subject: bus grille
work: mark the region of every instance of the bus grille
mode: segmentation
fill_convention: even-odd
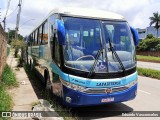
[[[107,93],[107,89],[109,88],[88,88],[87,90],[83,91],[84,93],[91,94],[106,94]],[[120,92],[128,89],[128,87],[124,86],[122,87],[118,87],[112,88],[112,89],[110,93]]]

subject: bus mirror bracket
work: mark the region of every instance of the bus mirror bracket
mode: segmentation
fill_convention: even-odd
[[[135,46],[137,46],[139,43],[139,38],[137,30],[132,27],[130,27],[133,37]]]
[[[57,20],[57,31],[59,44],[64,45],[66,44],[65,29],[64,24],[61,20]]]

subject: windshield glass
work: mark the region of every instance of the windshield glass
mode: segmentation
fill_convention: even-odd
[[[95,59],[99,59],[94,70],[96,72],[117,72],[122,70],[119,64],[110,50],[110,47],[108,43],[109,38],[111,42],[114,49],[117,53],[123,64],[126,69],[129,68],[133,67],[135,64],[135,59],[134,55],[135,49],[132,37],[128,26],[126,22],[110,22],[91,19],[78,18],[68,17],[63,17],[64,24],[66,33],[66,45],[63,46],[63,50],[64,56],[65,66],[84,71],[90,71],[95,61]],[[97,58],[96,58],[98,51],[103,48],[104,48],[100,54],[101,55]]]

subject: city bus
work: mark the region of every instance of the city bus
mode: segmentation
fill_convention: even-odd
[[[36,70],[44,84],[45,89],[50,89],[53,94],[61,98],[64,105],[73,107],[80,106],[89,106],[113,103],[117,103],[126,101],[134,99],[136,97],[137,89],[137,76],[138,78],[136,67],[136,55],[135,46],[138,45],[138,35],[136,30],[128,24],[124,17],[118,14],[107,11],[83,8],[57,8],[52,11],[41,23],[37,25],[27,37],[28,46],[27,53],[27,59],[31,69]]]

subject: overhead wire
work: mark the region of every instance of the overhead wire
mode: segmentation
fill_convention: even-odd
[[[11,16],[18,8],[18,6],[7,16],[6,17],[6,18]]]
[[[6,13],[4,18],[6,18],[6,17],[8,13],[9,8],[11,0],[8,0],[7,9],[6,8]]]

